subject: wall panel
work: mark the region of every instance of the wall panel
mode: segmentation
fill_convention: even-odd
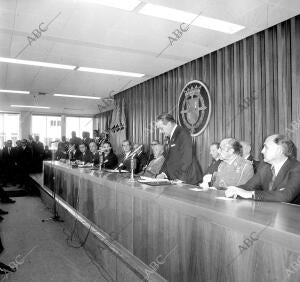
[[[154,137],[162,141],[162,136],[153,127],[153,122],[158,114],[164,111],[170,112],[177,118],[178,114],[177,101],[182,89],[186,83],[195,79],[203,81],[209,88],[213,105],[211,120],[206,130],[199,136],[194,139],[197,156],[204,170],[210,161],[208,151],[209,144],[222,138],[230,136],[251,142],[253,146],[253,152],[256,158],[260,157],[260,152],[263,141],[266,136],[275,133],[289,133],[296,145],[300,149],[300,105],[299,91],[300,87],[300,16],[291,19],[209,54],[149,80],[120,93],[115,96],[116,100],[125,97],[128,126],[128,137],[134,142],[142,142],[148,145]],[[107,119],[107,115],[100,115],[99,119]],[[290,126],[294,120],[294,127]]]

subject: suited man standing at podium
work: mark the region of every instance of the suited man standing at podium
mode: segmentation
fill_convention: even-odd
[[[182,127],[176,124],[175,120],[173,116],[167,113],[163,113],[157,117],[156,126],[165,136],[169,136],[170,141],[167,147],[167,151],[165,155],[165,160],[159,174],[156,178],[167,178],[171,180],[179,179],[186,183],[191,184],[197,184],[202,181],[202,177],[203,175],[202,170],[193,152],[193,148],[192,139],[188,131]]]

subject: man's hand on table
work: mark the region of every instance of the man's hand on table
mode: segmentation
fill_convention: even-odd
[[[240,188],[233,186],[229,186],[225,192],[225,196],[229,198],[231,197],[236,198],[239,196],[246,199],[252,198],[252,196],[254,192],[252,191],[248,191],[241,188]]]

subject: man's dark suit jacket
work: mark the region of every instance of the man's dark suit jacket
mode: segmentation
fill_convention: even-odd
[[[207,170],[205,174],[212,174],[217,171],[218,171],[218,168],[219,166],[222,161],[223,160],[218,159],[220,160],[217,160],[213,159]]]
[[[269,185],[272,179],[272,173],[270,164],[264,162],[258,167],[257,172],[248,182],[240,187],[247,190],[255,190],[255,200],[262,201],[289,202],[288,203],[300,204],[300,162],[294,159],[288,159],[283,165],[275,178],[272,191],[269,191]]]
[[[108,169],[114,169],[118,164],[118,159],[116,155],[111,151],[110,152],[107,156],[104,156],[104,152],[103,155],[103,162],[102,167]]]
[[[118,158],[118,164],[119,166],[122,162],[124,164],[118,168],[125,170],[126,170],[130,172],[131,170],[131,157],[130,157],[125,160],[125,155],[123,152]],[[134,157],[135,165],[134,173],[137,174],[139,169],[140,163],[139,165],[139,160],[136,156]],[[118,167],[117,165],[116,167]]]
[[[258,172],[257,171],[258,166],[260,165],[260,161],[255,160],[252,155],[248,155],[250,156],[246,159],[252,162],[254,173]]]
[[[84,162],[85,163],[92,163],[93,161],[93,155],[89,150],[85,150],[87,151],[83,154],[82,152],[79,159],[79,160]]]
[[[183,181],[189,184],[197,184],[202,181],[203,174],[200,166],[193,151],[192,139],[188,131],[181,127],[177,125],[175,130],[168,145],[164,163],[159,173],[165,173],[170,180],[178,179]]]

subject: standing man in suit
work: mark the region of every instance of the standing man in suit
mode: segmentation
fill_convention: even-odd
[[[165,156],[165,160],[160,172],[157,176],[157,178],[167,178],[171,180],[179,179],[189,184],[197,184],[202,181],[203,174],[200,166],[193,151],[192,139],[188,131],[176,124],[173,116],[167,113],[163,113],[157,117],[156,126],[162,133],[169,137],[170,141],[168,145],[167,150]]]
[[[32,153],[30,147],[29,147],[26,139],[22,139],[21,144],[21,149],[19,153],[19,161],[18,163],[20,175],[20,183],[22,187],[26,188],[26,187],[28,184],[28,180],[30,167],[32,162]]]
[[[43,168],[44,147],[43,143],[39,141],[39,136],[37,135],[35,135],[35,141],[32,142],[33,158],[33,167],[34,167],[33,171],[36,172],[42,172]]]
[[[264,156],[264,163],[259,166],[256,174],[245,184],[239,187],[231,186],[228,189],[225,193],[227,197],[235,197],[239,196],[243,198],[259,201],[288,202],[289,203],[300,204],[300,162],[296,160],[296,148],[294,144],[290,139],[283,135],[275,134],[266,138],[262,152]]]
[[[3,185],[6,186],[8,182],[12,183],[14,186],[16,183],[16,177],[15,179],[16,171],[16,164],[15,166],[16,158],[16,152],[15,148],[12,147],[12,142],[11,140],[7,140],[5,143],[5,147],[3,148],[2,155],[2,161],[4,174]]]

